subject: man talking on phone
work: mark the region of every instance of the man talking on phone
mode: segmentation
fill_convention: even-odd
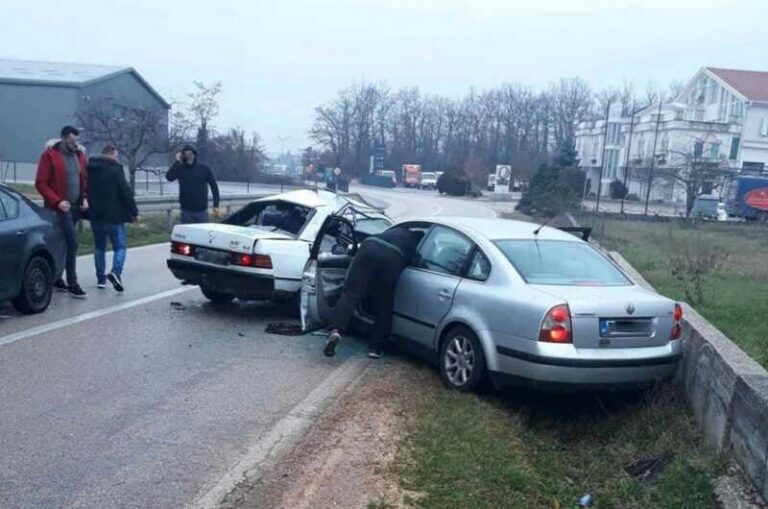
[[[203,223],[208,222],[208,187],[210,186],[213,198],[214,217],[220,217],[219,204],[219,191],[217,183],[210,168],[206,165],[198,162],[198,153],[192,145],[185,145],[176,155],[176,160],[167,172],[166,177],[168,181],[179,181],[179,199],[181,211],[181,223]]]

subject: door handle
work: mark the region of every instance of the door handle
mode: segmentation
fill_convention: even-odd
[[[445,299],[449,299],[451,298],[453,294],[454,293],[447,289],[441,289],[438,293],[439,298],[445,300]]]

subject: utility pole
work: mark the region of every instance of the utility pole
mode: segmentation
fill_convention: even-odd
[[[611,102],[609,101],[606,108],[605,125],[604,133],[603,146],[600,169],[598,181],[596,202],[595,213],[599,212],[599,208],[601,192],[601,186],[605,164],[605,158],[607,150],[607,136],[608,132],[609,118]]]
[[[647,216],[652,183],[654,176],[656,155],[655,155],[661,118],[662,104],[660,100],[657,115],[653,147],[651,157],[651,163],[648,178],[644,211],[644,216]]]
[[[630,157],[632,137],[635,117],[636,109],[635,101],[633,101],[631,112],[631,116],[630,127],[628,136],[628,140],[626,148],[626,154],[624,172],[623,181],[624,189],[627,190],[627,184],[628,178]],[[620,211],[622,215],[624,212],[624,205],[626,193],[625,192],[621,199]]]

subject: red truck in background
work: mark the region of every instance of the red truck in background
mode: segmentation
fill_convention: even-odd
[[[421,184],[421,165],[411,164],[402,164],[402,182],[405,187],[419,188]]]

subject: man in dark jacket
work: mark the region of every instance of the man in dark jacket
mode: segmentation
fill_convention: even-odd
[[[340,298],[330,312],[330,318],[332,329],[328,336],[324,352],[325,356],[334,356],[343,331],[347,330],[353,313],[364,299],[370,299],[374,319],[374,323],[369,345],[369,358],[381,358],[383,344],[389,339],[392,325],[394,297],[397,282],[402,271],[413,260],[420,238],[419,234],[403,227],[396,226],[380,234],[372,236],[363,241],[349,269]]]
[[[88,163],[87,170],[90,204],[90,219],[94,241],[94,256],[97,281],[97,288],[105,289],[107,278],[118,293],[123,291],[122,274],[127,252],[126,228],[125,223],[135,221],[138,216],[138,210],[131,190],[126,180],[123,168],[119,161],[118,149],[113,145],[107,144],[102,150],[101,155],[91,157]],[[113,248],[112,271],[105,276],[106,245],[108,237]]]
[[[166,173],[167,181],[179,180],[179,197],[182,223],[203,223],[208,222],[208,186],[210,186],[213,197],[214,216],[219,217],[219,188],[210,168],[206,165],[198,162],[198,155],[194,147],[186,144],[176,156],[176,161]]]
[[[60,290],[67,291],[74,297],[83,298],[87,295],[78,284],[76,269],[78,242],[76,224],[88,208],[86,161],[83,149],[78,144],[79,131],[75,127],[67,125],[60,130],[61,139],[49,142],[39,160],[35,183],[36,188],[43,198],[46,207],[57,213],[59,224],[66,242],[66,284],[61,280],[57,280],[53,286]]]

